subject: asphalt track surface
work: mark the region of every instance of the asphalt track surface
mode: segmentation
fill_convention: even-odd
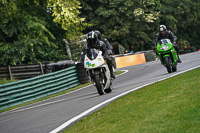
[[[142,64],[119,69],[117,70],[128,70],[128,72],[124,74],[117,77],[113,84],[113,90],[111,93],[99,96],[94,86],[89,86],[67,94],[54,98],[37,103],[20,108],[11,111],[5,112],[0,114],[0,133],[50,133],[48,132],[54,133],[64,128],[68,128],[84,117],[105,106],[114,100],[126,94],[141,88],[143,86],[145,86],[157,81],[165,79],[185,72],[192,69],[200,67],[200,52],[195,52],[190,54],[180,55],[182,61],[184,61],[180,64],[178,64],[178,68],[177,72],[171,73],[169,74],[166,69],[160,63],[160,61],[154,61]]]

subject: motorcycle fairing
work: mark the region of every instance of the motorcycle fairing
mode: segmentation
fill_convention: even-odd
[[[95,85],[91,77],[92,75],[90,74],[99,74],[97,73],[95,72],[97,71],[101,72],[105,71],[105,73],[106,79],[110,79],[108,80],[107,80],[105,85],[104,88],[105,89],[109,88],[110,86],[111,81],[110,80],[111,74],[110,76],[110,71],[107,64],[106,64],[102,55],[102,51],[100,51],[99,50],[98,55],[95,56],[94,59],[90,60],[92,59],[89,59],[87,55],[85,55],[84,65],[84,69],[85,68],[87,73],[90,78],[90,79],[94,85]]]
[[[102,52],[100,51],[96,58],[94,60],[90,60],[87,56],[86,54],[85,57],[85,61],[83,61],[87,63],[84,63],[84,67],[87,69],[92,69],[96,68],[105,64],[105,62],[102,55]]]
[[[164,65],[163,58],[168,56],[169,58],[171,55],[172,59],[172,66],[176,65],[178,60],[178,57],[176,52],[170,40],[168,39],[164,39],[160,40],[157,44],[157,48],[158,54],[160,58],[162,64]]]

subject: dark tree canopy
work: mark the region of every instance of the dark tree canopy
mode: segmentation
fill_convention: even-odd
[[[93,24],[93,26],[86,29],[86,31],[97,29],[101,31],[105,37],[106,37],[113,43],[118,43],[122,45],[127,48],[136,49],[133,51],[144,50],[148,50],[152,48],[152,42],[154,41],[156,33],[158,32],[158,25],[162,24],[166,25],[168,29],[175,33],[178,38],[178,42],[180,45],[180,47],[191,46],[189,45],[199,47],[200,44],[199,39],[199,33],[198,28],[196,28],[200,26],[200,1],[196,0],[148,0],[80,0],[82,4],[81,15],[86,18],[86,22]]]
[[[0,2],[0,65],[13,65],[23,63],[29,63],[47,61],[55,61],[67,59],[69,58],[66,52],[64,43],[62,42],[63,38],[71,37],[75,35],[80,35],[83,28],[82,20],[83,22],[85,18],[81,18],[77,15],[79,14],[80,3],[76,0],[73,1],[57,0],[11,0],[4,0]]]
[[[112,45],[119,44],[131,50],[138,51],[152,49],[152,44],[158,31],[158,26],[162,24],[166,25],[168,29],[172,31],[178,38],[178,46],[183,47],[194,46],[200,49],[200,40],[199,42],[200,34],[199,30],[200,24],[200,0],[119,0],[72,0],[74,1],[66,0],[0,0],[0,65],[13,65],[23,63],[28,63],[48,61],[56,61],[69,59],[66,50],[63,39],[69,39],[86,33],[92,30],[98,30],[102,33],[103,37],[107,38]]]

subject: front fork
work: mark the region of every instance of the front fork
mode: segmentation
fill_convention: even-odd
[[[99,68],[97,69],[86,70],[87,74],[89,77],[91,82],[95,85],[96,85],[93,79],[93,77],[97,74],[98,74],[100,78],[100,82],[102,82],[101,78],[102,79],[103,68]]]
[[[166,66],[164,60],[164,58],[168,56],[169,57],[170,57],[172,64],[172,66],[176,63],[177,59],[177,54],[175,50],[171,50],[170,52],[162,54],[160,53],[158,53],[160,60],[162,65]]]

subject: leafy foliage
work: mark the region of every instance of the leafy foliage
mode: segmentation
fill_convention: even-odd
[[[200,14],[200,2],[197,0],[184,0],[186,1],[176,0],[173,1],[169,0],[137,0],[139,1],[125,0],[80,0],[83,8],[81,10],[82,16],[86,18],[86,22],[93,23],[93,27],[88,27],[85,31],[95,30],[99,30],[105,37],[107,37],[112,44],[118,43],[130,49],[134,49],[134,51],[143,50],[147,50],[152,49],[152,44],[158,31],[157,27],[161,24],[165,24],[169,30],[175,33],[178,38],[178,41],[182,44],[181,47],[188,46],[188,42],[192,46],[200,46],[199,37],[200,32],[198,31]],[[182,43],[187,43],[185,45]]]
[[[86,29],[88,30],[92,30],[97,29],[113,43],[118,43],[128,48],[133,49],[136,51],[140,50],[149,49],[151,48],[153,34],[154,36],[156,27],[155,25],[157,20],[159,16],[159,11],[154,10],[158,7],[158,6],[156,2],[153,0],[141,0],[137,1],[127,0],[98,0],[94,2],[90,2],[89,0],[84,1],[82,0],[81,2],[83,6],[83,9],[81,10],[83,13],[82,15],[85,17],[87,22],[91,22],[95,25],[93,27]]]
[[[87,25],[85,23],[81,23],[85,20],[85,18],[81,18],[78,16],[80,13],[79,9],[81,8],[80,3],[78,0],[72,0],[74,1],[68,0],[49,0],[48,5],[50,7],[52,7],[52,16],[54,16],[54,22],[57,23],[61,24],[62,28],[67,31],[67,37],[74,37],[72,36],[77,35],[77,31],[80,35],[82,33],[79,31],[83,30],[83,25]]]
[[[198,27],[200,27],[200,0],[173,0],[175,1],[167,0],[106,0],[26,0],[0,0],[0,65],[13,65],[23,63],[28,63],[48,61],[57,61],[59,60],[70,59],[67,55],[66,49],[63,40],[64,38],[70,40],[76,36],[82,35],[92,30],[99,30],[110,42],[114,46],[120,44],[128,49],[135,51],[152,49],[152,44],[158,31],[157,27],[161,24],[166,25],[168,29],[175,33],[178,38],[178,43],[181,47],[194,46],[200,48],[200,41],[199,43],[200,33]],[[76,53],[75,56],[79,56]]]
[[[169,1],[165,1],[161,2],[162,6],[161,10],[162,16],[160,19],[162,23],[165,23],[167,27],[169,27],[170,30],[176,33],[178,38],[179,38],[180,43],[185,42],[189,42],[190,44],[190,45],[198,47],[200,45],[199,38],[200,32],[199,32],[197,27],[199,27],[200,25],[199,21],[200,19],[200,2],[197,0],[188,0],[182,1],[178,0],[172,1],[174,2],[167,0]]]
[[[27,0],[26,1],[22,0],[15,1],[15,0],[4,0],[0,2],[0,57],[0,65],[14,65],[22,63],[29,63],[47,61],[54,61],[68,59],[70,58],[67,55],[64,43],[63,44],[62,39],[79,33],[83,29],[83,25],[78,25],[85,19],[77,17],[80,12],[78,10],[80,7],[78,1],[67,1],[67,2],[60,0],[35,0],[31,1]],[[46,7],[52,4],[52,8],[48,8]],[[61,8],[63,11],[58,12]],[[64,17],[68,13],[68,17]]]

